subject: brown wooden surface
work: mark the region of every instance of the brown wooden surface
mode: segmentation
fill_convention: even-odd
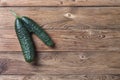
[[[0,0],[0,6],[120,6],[120,0]]]
[[[36,80],[120,80],[120,76],[118,75],[45,75],[38,74],[34,75],[15,75],[17,76],[11,75],[7,75],[7,77],[3,75],[1,77],[0,75],[1,79],[0,80],[31,80],[35,79]]]
[[[120,80],[120,24],[120,0],[0,0],[0,56],[0,80]],[[15,18],[10,14],[10,8],[16,12],[20,15],[24,15],[30,17],[43,27],[49,34],[52,38],[56,44],[56,47],[52,49],[46,46],[34,35],[33,36],[34,42],[36,46],[37,55],[36,60],[34,64],[30,64],[25,62],[14,30],[14,22]],[[78,7],[72,7],[76,5]]]
[[[0,80],[34,80],[32,79],[39,80],[120,80],[120,76],[118,75],[45,75],[37,74],[35,75],[15,75],[17,76],[13,75],[7,75],[3,76],[5,75],[0,76],[1,77]]]
[[[11,15],[9,11],[9,9],[13,9],[14,10],[21,15],[26,15],[30,17],[40,24],[44,26],[42,27],[48,32],[55,42],[56,44],[56,48],[54,49],[49,48],[42,43],[36,36],[32,36],[34,37],[34,41],[36,45],[37,49],[37,51],[87,51],[105,51],[103,50],[110,51],[120,51],[120,41],[119,43],[120,37],[120,31],[119,33],[120,25],[120,8],[75,8],[75,7],[71,9],[67,7],[63,8],[33,8],[26,7],[24,8],[0,8],[0,22],[1,20],[0,29],[0,46],[0,51],[21,51],[16,35],[14,29],[14,16]],[[74,15],[75,17],[71,19],[64,17],[67,13],[71,14],[72,17]],[[74,10],[74,12],[71,11]],[[6,16],[8,17],[3,17]]]
[[[11,75],[20,74],[24,74],[28,75],[33,74],[60,74],[80,74],[120,74],[120,57],[119,59],[120,53],[118,52],[104,52],[106,51],[100,52],[91,52],[87,51],[89,52],[38,52],[37,62],[32,65],[31,63],[31,65],[25,62],[21,52],[0,52],[0,73],[3,74],[13,74]]]

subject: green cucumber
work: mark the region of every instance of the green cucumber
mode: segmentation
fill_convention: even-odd
[[[25,27],[30,31],[28,32],[31,32],[37,35],[47,46],[54,47],[54,45],[55,45],[53,41],[50,37],[41,26],[39,26],[36,22],[29,18],[24,16],[21,17],[21,18],[24,23]]]
[[[21,19],[17,16],[16,16],[16,14],[12,11],[13,15],[15,15],[16,17],[15,24],[15,29],[19,42],[22,49],[23,54],[26,61],[29,62],[33,62],[34,60],[35,52],[35,48],[30,34],[28,30],[25,28],[23,23]]]

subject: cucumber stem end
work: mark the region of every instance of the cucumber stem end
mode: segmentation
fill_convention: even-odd
[[[17,17],[15,18],[19,18],[21,17],[17,15],[13,10],[9,10],[13,16]]]

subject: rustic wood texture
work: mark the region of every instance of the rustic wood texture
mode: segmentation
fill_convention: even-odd
[[[120,80],[120,75],[45,75],[37,74],[35,75],[9,75],[5,76],[5,75],[0,76],[0,80]]]
[[[120,6],[120,0],[0,0],[0,6]]]
[[[66,7],[60,8],[52,7],[54,8],[48,8],[44,7],[42,8],[30,7],[26,7],[22,8],[0,8],[0,22],[1,20],[0,27],[0,51],[21,51],[16,35],[14,29],[14,23],[15,17],[10,14],[9,9],[12,9],[16,11],[20,15],[24,15],[28,16],[33,19],[39,24],[43,25],[43,27],[50,35],[53,39],[56,44],[56,48],[52,49],[46,46],[35,36],[33,36],[35,44],[36,44],[37,51],[120,51],[120,41],[119,43],[120,37],[120,12],[120,8],[113,7],[109,8],[83,8],[77,7],[79,8],[73,7],[69,7],[71,8]]]
[[[97,51],[91,52],[93,51],[89,52],[90,51],[86,52],[68,52],[64,51],[66,52],[37,52],[38,56],[36,60],[36,63],[32,64],[29,64],[25,62],[23,56],[21,52],[0,52],[0,74],[10,74],[15,75],[24,74],[28,75],[37,74],[59,74],[57,75],[64,74],[71,74],[75,75],[79,74],[83,75],[81,74],[120,74],[120,53],[118,52],[104,52],[106,51],[100,52],[95,52]]]
[[[2,7],[0,9],[0,29],[3,28],[3,29],[5,28],[10,29],[14,29],[14,23],[15,17],[13,16],[12,15],[9,10],[11,9],[15,11],[20,15],[23,16],[21,15],[27,16],[33,19],[40,24],[43,25],[44,28],[50,30],[73,30],[90,29],[112,29],[110,30],[116,29],[120,29],[120,8],[118,7],[48,7],[15,7],[16,8],[10,7],[12,8],[4,7],[6,8]]]
[[[0,0],[0,80],[120,80],[120,0]],[[36,46],[36,58],[35,62],[30,64],[25,61],[21,51],[20,46],[15,33],[14,26],[15,17],[10,13],[10,9],[14,10],[17,13],[22,16],[23,15],[30,17],[43,27],[49,34],[52,38],[56,44],[56,48],[50,48],[44,45],[43,42],[34,35],[33,36],[34,42]]]

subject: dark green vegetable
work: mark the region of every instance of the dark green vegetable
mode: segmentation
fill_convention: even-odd
[[[19,41],[24,55],[25,60],[28,62],[33,62],[34,61],[35,53],[35,48],[31,37],[30,33],[33,33],[37,35],[47,46],[54,47],[55,44],[54,43],[47,33],[35,22],[31,19],[27,17],[24,16],[22,17],[17,16],[15,12],[11,11],[14,16],[16,17],[15,24],[15,30]]]
[[[23,52],[24,57],[27,62],[32,62],[34,60],[35,50],[32,39],[31,40],[31,36],[28,30],[25,28],[23,23],[21,19],[17,16],[15,15],[17,14],[13,13],[16,17],[15,24],[15,30],[19,41]]]
[[[47,33],[40,27],[42,26],[39,26],[36,22],[31,19],[27,17],[24,16],[20,19],[22,19],[26,28],[31,32],[37,35],[47,46],[54,47],[55,44],[54,43]]]

